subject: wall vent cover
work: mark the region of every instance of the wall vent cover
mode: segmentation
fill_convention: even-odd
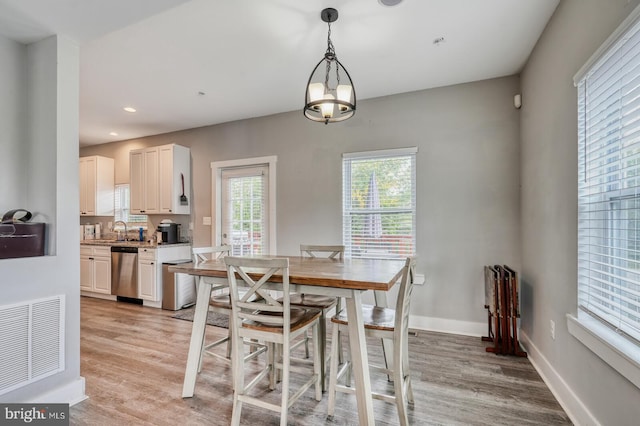
[[[0,395],[11,391],[56,373],[64,370],[64,298],[64,294],[48,298],[28,301],[18,304],[0,306],[0,342],[3,342],[0,348]]]

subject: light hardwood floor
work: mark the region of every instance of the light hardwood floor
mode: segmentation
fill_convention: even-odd
[[[205,359],[202,373],[198,376],[195,397],[187,399],[180,398],[191,327],[191,322],[172,318],[173,312],[123,303],[83,297],[81,301],[81,374],[86,378],[86,393],[89,398],[71,408],[71,425],[227,425],[231,416],[231,397],[230,368],[211,356]],[[409,345],[415,406],[409,409],[409,421],[416,425],[567,425],[571,422],[527,359],[495,355],[484,351],[485,344],[478,338],[419,331],[416,337],[411,335]],[[335,416],[331,419],[326,417],[327,397],[317,403],[311,388],[290,410],[289,423],[299,425],[357,425],[355,396],[339,394]],[[278,416],[248,407],[243,410],[242,425],[279,425]],[[395,406],[379,401],[374,401],[376,425],[398,425]],[[389,388],[386,376],[372,375],[374,388]],[[227,330],[207,326],[207,339],[222,336]],[[380,358],[379,346],[372,342],[369,346],[371,362]],[[275,395],[266,388],[258,388],[268,398]]]

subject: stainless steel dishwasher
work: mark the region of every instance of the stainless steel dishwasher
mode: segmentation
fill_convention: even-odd
[[[111,246],[111,265],[112,281],[111,294],[118,296],[118,300],[132,301],[138,298],[138,279],[137,275],[138,251],[138,247],[125,247]]]

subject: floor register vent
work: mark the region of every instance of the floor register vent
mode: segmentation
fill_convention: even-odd
[[[53,297],[28,301],[18,304],[0,306],[0,376],[0,395],[24,386],[64,370],[64,294]]]

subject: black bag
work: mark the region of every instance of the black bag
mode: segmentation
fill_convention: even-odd
[[[0,259],[39,256],[44,256],[45,242],[45,223],[32,223],[28,222],[32,216],[31,212],[23,209],[14,209],[5,213],[0,224]],[[22,217],[15,219],[15,215],[19,212],[25,213]]]

